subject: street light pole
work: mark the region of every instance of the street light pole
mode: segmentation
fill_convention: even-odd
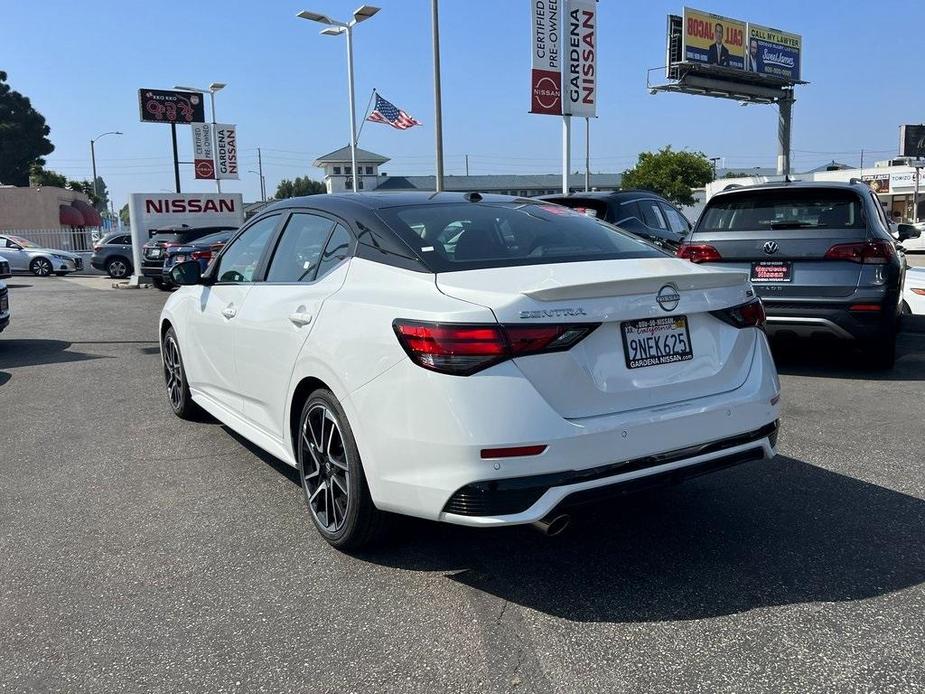
[[[356,159],[356,147],[357,141],[355,111],[355,98],[352,35],[352,29],[359,23],[368,19],[377,13],[380,8],[364,4],[353,13],[353,19],[347,22],[338,21],[319,13],[305,10],[298,12],[297,17],[327,25],[329,26],[319,33],[328,36],[335,36],[342,33],[346,34],[347,52],[348,89],[350,124],[351,179],[353,193],[358,191],[358,175]]]
[[[98,199],[100,194],[97,179],[97,174],[95,158],[95,141],[98,140],[107,135],[122,135],[123,133],[119,131],[109,131],[90,139],[91,159],[93,182],[93,191]]]

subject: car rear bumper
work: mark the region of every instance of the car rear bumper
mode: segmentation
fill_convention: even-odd
[[[895,330],[897,302],[892,298],[888,300],[879,299],[875,301],[858,299],[850,303],[802,303],[764,301],[767,317],[767,333],[773,336],[815,337],[820,336],[858,340],[875,339]],[[859,306],[869,307],[878,306],[879,310],[850,310]]]
[[[147,277],[163,278],[163,261],[156,263],[146,261],[142,263],[141,274]]]
[[[735,390],[700,398],[614,414],[567,420],[554,411],[512,362],[492,366],[493,378],[461,378],[429,373],[407,360],[351,394],[344,404],[356,437],[373,501],[384,510],[472,526],[520,525],[542,519],[560,505],[579,501],[578,495],[619,492],[650,483],[677,480],[747,460],[770,459],[774,454],[776,428],[766,429],[779,419],[779,382],[764,334],[758,335],[747,380]],[[545,444],[546,448],[540,455],[498,459],[482,458],[483,448]],[[517,489],[514,500],[508,495],[501,503],[488,503],[496,490]],[[448,393],[438,380],[455,378],[460,388]]]

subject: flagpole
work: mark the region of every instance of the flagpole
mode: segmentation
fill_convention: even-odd
[[[432,12],[433,64],[434,76],[435,135],[435,162],[436,166],[435,187],[436,192],[441,192],[444,188],[444,173],[441,93],[439,35],[438,0],[431,0]]]
[[[373,88],[363,117],[360,123],[359,129],[356,136],[357,140],[355,144],[358,145],[358,141],[361,134],[367,118],[369,116],[370,108],[373,98],[376,94],[376,90],[377,89]]]

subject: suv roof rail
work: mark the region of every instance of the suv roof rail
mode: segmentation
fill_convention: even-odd
[[[743,187],[743,185],[742,184],[738,184],[732,183],[734,184],[729,184],[723,188],[723,191],[726,191],[735,189]]]

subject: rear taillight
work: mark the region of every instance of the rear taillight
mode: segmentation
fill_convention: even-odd
[[[746,303],[729,308],[715,311],[711,311],[711,314],[730,325],[737,328],[758,327],[764,327],[766,320],[766,315],[763,303],[757,298]]]
[[[421,367],[446,374],[469,375],[495,364],[515,357],[568,350],[594,330],[600,324],[517,325],[432,323],[415,321],[395,320],[393,327],[400,343],[412,360]]]
[[[912,293],[922,296],[925,296],[925,288],[910,288]]]
[[[211,250],[196,250],[191,253],[190,258],[194,260],[203,260],[207,261],[210,260],[212,255]]]
[[[831,260],[840,260],[866,264],[884,264],[890,262],[896,255],[895,247],[893,243],[886,241],[868,241],[864,242],[839,244],[830,247],[824,258]]]
[[[711,245],[707,244],[682,244],[677,251],[677,257],[689,260],[694,263],[711,262],[721,260],[721,256],[717,249]]]

